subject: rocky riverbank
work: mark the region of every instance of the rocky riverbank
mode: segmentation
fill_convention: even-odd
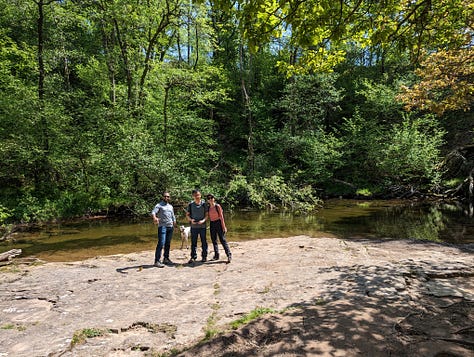
[[[153,251],[101,257],[73,263],[15,264],[2,268],[0,278],[0,356],[159,356],[170,353],[192,356],[306,356],[310,355],[327,356],[472,356],[474,352],[474,246],[453,246],[424,242],[379,240],[348,240],[299,236],[290,238],[232,243],[233,259],[231,265],[221,261],[187,265],[189,250],[173,250],[170,255],[175,264],[164,268],[153,268]],[[259,311],[270,312],[233,330],[228,325],[249,313]]]

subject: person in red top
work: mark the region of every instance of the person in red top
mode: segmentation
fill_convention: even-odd
[[[222,245],[227,256],[227,263],[230,263],[232,259],[232,255],[228,244],[226,240],[225,234],[227,230],[224,219],[223,210],[221,206],[215,202],[215,197],[211,194],[207,194],[208,206],[208,215],[210,222],[210,233],[213,246],[214,250],[214,256],[211,260],[219,260],[219,255],[217,237],[219,237],[220,242]]]

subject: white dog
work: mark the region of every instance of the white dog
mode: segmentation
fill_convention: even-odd
[[[181,240],[181,248],[182,250],[185,243],[186,245],[186,249],[188,249],[188,242],[190,235],[190,227],[186,227],[182,225],[180,226]]]

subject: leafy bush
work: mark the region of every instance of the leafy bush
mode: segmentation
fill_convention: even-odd
[[[285,182],[281,176],[276,175],[266,178],[256,179],[250,182],[244,175],[238,175],[231,181],[225,194],[225,200],[231,207],[239,205],[247,205],[256,208],[268,208],[272,209],[277,208],[291,209],[297,212],[304,212],[313,210],[317,208],[321,202],[314,194],[311,186],[306,186],[299,188],[292,186]]]
[[[377,188],[373,185],[381,187],[393,185],[417,185],[436,184],[439,180],[439,173],[435,170],[439,162],[440,150],[443,140],[444,132],[439,126],[435,118],[430,115],[418,118],[407,115],[402,116],[402,122],[390,125],[377,123],[370,119],[364,117],[357,111],[352,118],[346,119],[341,128],[341,140],[343,144],[343,152],[344,164],[336,176],[347,178],[346,180],[358,186],[370,186],[372,191]]]
[[[356,95],[363,97],[363,103],[360,104],[358,109],[365,118],[370,118],[371,121],[381,123],[386,122],[390,122],[398,120],[402,111],[402,104],[396,100],[400,85],[398,81],[391,83],[390,82],[387,75],[383,75],[377,82],[372,79],[364,78],[356,82]]]
[[[381,176],[386,178],[389,183],[406,184],[437,183],[439,179],[439,175],[436,171],[436,167],[439,162],[440,148],[443,143],[444,132],[440,129],[435,120],[432,116],[428,116],[412,119],[409,115],[405,115],[401,124],[396,124],[385,134],[380,155],[377,162],[377,166],[380,171]]]
[[[23,223],[36,222],[44,222],[58,217],[58,213],[56,203],[48,199],[41,199],[32,195],[27,192],[20,200],[17,206],[14,211],[14,215],[19,221]]]
[[[10,210],[2,205],[0,205],[0,227],[1,227],[8,222],[8,221],[12,216],[11,210]]]
[[[380,154],[380,139],[383,129],[380,125],[364,116],[357,110],[351,118],[345,119],[340,129],[340,139],[342,143],[341,147],[343,163],[339,171],[336,171],[336,176],[345,181],[358,185],[366,185],[371,181],[377,179],[376,159]]]

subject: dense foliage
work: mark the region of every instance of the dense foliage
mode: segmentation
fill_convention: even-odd
[[[177,202],[187,201],[193,188],[214,192],[230,206],[283,207],[304,211],[316,208],[324,195],[383,195],[403,188],[420,191],[440,190],[452,177],[444,177],[439,164],[450,148],[471,142],[473,84],[473,5],[470,0],[418,1],[213,1],[153,0],[132,2],[123,0],[0,0],[0,223],[48,220],[113,210],[141,214],[148,212],[163,190],[170,190]]]

